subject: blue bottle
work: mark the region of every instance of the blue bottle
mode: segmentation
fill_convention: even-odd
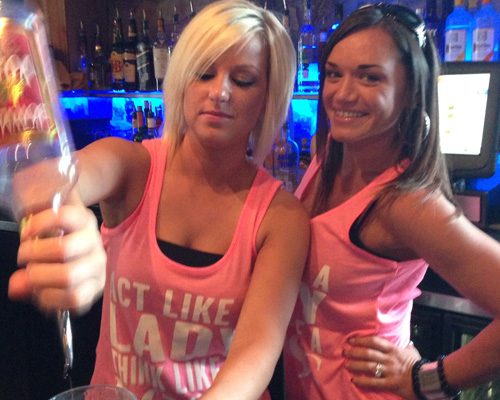
[[[444,25],[443,21],[439,16],[437,10],[437,4],[436,0],[427,0],[425,10],[422,16],[425,22],[426,28],[432,38],[433,38],[440,60],[444,60]]]
[[[297,50],[298,60],[297,83],[297,88],[299,92],[309,92],[317,93],[319,86],[318,55],[318,43],[314,27],[311,21],[311,0],[306,0],[304,6],[304,19],[300,29]]]
[[[475,28],[473,32],[473,44],[472,61],[497,61],[499,57],[500,27],[500,16],[491,3],[491,0],[483,0],[481,7],[475,16]]]
[[[456,61],[472,61],[472,35],[475,24],[474,18],[471,13],[469,13],[465,7],[464,0],[454,0],[454,9],[447,17],[445,25],[445,55],[444,59],[449,62]]]

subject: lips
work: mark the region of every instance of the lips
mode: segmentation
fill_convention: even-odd
[[[207,111],[203,111],[202,110],[201,115],[205,115],[217,118],[224,118],[231,119],[233,118],[232,115],[226,113],[221,111],[211,110]]]

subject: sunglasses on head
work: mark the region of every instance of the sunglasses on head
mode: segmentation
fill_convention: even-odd
[[[420,47],[423,49],[426,44],[426,35],[425,37],[426,30],[424,21],[417,14],[407,7],[395,4],[377,3],[379,4],[371,4],[360,7],[358,10],[376,9],[381,12],[384,18],[390,18],[392,19],[409,30],[416,36]]]

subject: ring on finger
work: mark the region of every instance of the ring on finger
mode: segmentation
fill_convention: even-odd
[[[376,365],[374,373],[374,376],[377,378],[381,378],[383,375],[383,366],[379,361]]]

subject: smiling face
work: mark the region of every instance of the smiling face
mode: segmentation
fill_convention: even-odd
[[[400,63],[400,54],[394,42],[388,33],[380,28],[370,28],[352,34],[340,41],[332,50],[327,60],[325,71],[325,78],[322,98],[327,115],[331,125],[330,134],[334,139],[347,145],[364,143],[369,144],[380,140],[390,143],[397,132],[399,118],[405,104],[405,86],[406,74],[404,66]]]
[[[259,37],[253,37],[244,48],[231,48],[226,52],[209,67],[207,71],[197,77],[186,89],[184,99],[185,120],[187,126],[186,137],[195,138],[206,146],[218,148],[236,144],[240,146],[245,150],[251,130],[256,126],[263,111],[267,95],[268,53],[267,48]]]

